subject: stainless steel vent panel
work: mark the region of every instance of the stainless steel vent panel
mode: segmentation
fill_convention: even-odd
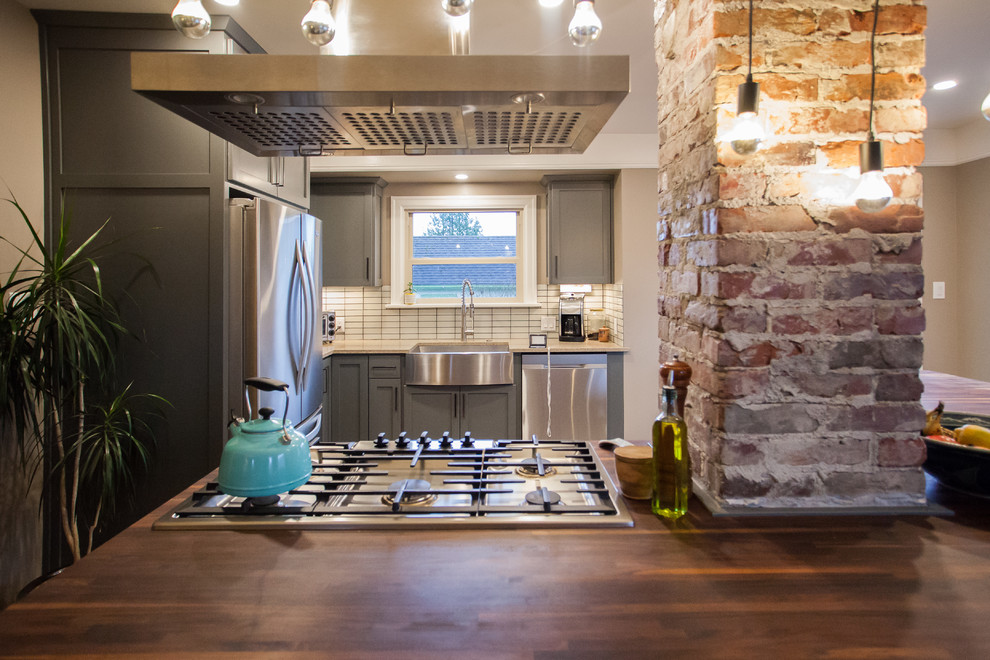
[[[502,109],[473,112],[468,123],[471,143],[475,146],[500,146],[569,147],[573,144],[575,136],[583,130],[587,123],[581,110],[558,108],[526,112],[521,109]]]
[[[199,114],[207,122],[217,127],[217,134],[235,143],[244,138],[266,150],[297,150],[300,146],[307,147],[322,145],[326,148],[357,148],[356,141],[331,115],[321,108],[279,107],[259,106],[256,113],[250,106],[205,106]]]
[[[389,108],[367,107],[332,111],[340,124],[346,126],[362,147],[369,149],[417,147],[465,148],[467,144],[464,138],[463,122],[460,107],[434,108],[403,108],[392,113]]]

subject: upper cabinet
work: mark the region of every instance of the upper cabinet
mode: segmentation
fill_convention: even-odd
[[[258,157],[228,142],[227,177],[231,183],[304,208],[310,208],[309,161],[306,157]]]
[[[314,180],[311,185],[310,213],[323,221],[323,286],[382,286],[381,221],[383,192],[386,182],[380,178],[349,178],[324,181]]]
[[[548,278],[550,284],[593,284],[613,282],[613,221],[612,217],[613,181],[612,176],[579,176],[547,176],[542,180],[548,191]]]

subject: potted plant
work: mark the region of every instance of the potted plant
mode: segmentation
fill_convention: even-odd
[[[412,281],[408,281],[406,286],[404,290],[403,296],[404,304],[410,305],[414,304],[415,300],[415,290]]]
[[[0,423],[12,424],[23,466],[31,476],[42,474],[44,495],[57,503],[62,531],[74,561],[91,550],[95,531],[112,510],[122,488],[131,484],[134,467],[148,462],[153,441],[144,415],[153,411],[144,406],[165,402],[157,395],[132,393],[130,384],[119,388],[114,381],[114,362],[118,339],[126,333],[115,303],[104,290],[98,260],[106,249],[96,247],[96,239],[107,223],[72,249],[69,240],[70,219],[63,210],[51,245],[46,245],[14,198],[6,200],[16,208],[32,234],[31,247],[12,246],[21,254],[12,270],[0,284],[2,319],[0,326]]]

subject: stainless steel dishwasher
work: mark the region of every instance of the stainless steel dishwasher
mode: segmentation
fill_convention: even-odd
[[[550,354],[548,370],[548,354],[522,354],[522,429],[524,438],[529,439],[535,434],[538,439],[583,440],[595,441],[607,438],[607,356],[603,354]],[[547,385],[548,375],[550,379],[550,393],[548,406]],[[547,436],[547,420],[549,416],[551,436]]]

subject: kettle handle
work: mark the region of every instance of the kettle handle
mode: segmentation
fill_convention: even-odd
[[[283,390],[287,392],[289,386],[285,383],[272,378],[264,377],[250,377],[244,380],[245,385],[264,391],[274,391]]]
[[[247,387],[253,387],[260,390],[272,392],[282,390],[285,394],[285,408],[283,413],[282,426],[282,438],[283,444],[288,444],[290,439],[286,431],[287,414],[289,405],[289,388],[288,384],[273,378],[256,376],[245,379],[245,397],[248,407],[248,416],[251,417],[250,402],[247,396]]]

